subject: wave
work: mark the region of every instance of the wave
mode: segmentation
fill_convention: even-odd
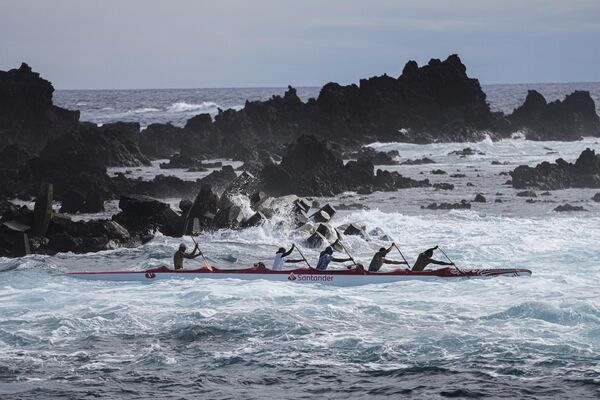
[[[199,104],[192,103],[188,103],[184,101],[179,101],[181,102],[176,102],[167,107],[167,111],[172,112],[178,113],[185,112],[192,112],[205,111],[211,113],[216,113],[220,107],[216,102],[205,101]]]
[[[128,114],[141,114],[153,112],[158,112],[162,110],[152,107],[142,107],[144,108],[140,108],[132,110],[127,111]]]

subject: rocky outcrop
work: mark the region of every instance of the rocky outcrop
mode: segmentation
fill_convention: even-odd
[[[374,175],[374,165],[369,161],[362,160],[356,161],[351,161],[344,165],[343,161],[333,152],[327,142],[319,140],[313,136],[303,136],[289,146],[280,164],[267,166],[261,172],[261,188],[266,192],[273,195],[295,194],[303,196],[322,196],[333,195],[346,191],[357,191],[361,193],[370,193],[376,190],[386,191],[409,187],[416,187],[431,186],[428,180],[418,181],[403,177],[396,172],[378,170]]]
[[[53,105],[52,100],[54,89],[51,83],[41,78],[38,73],[33,72],[27,64],[23,63],[20,68],[7,71],[0,71],[0,150],[6,146],[13,144],[18,144],[29,151],[36,152],[43,148],[46,144],[59,137],[78,128],[79,112],[67,110]]]
[[[546,99],[538,92],[534,90],[530,90],[523,105],[516,109],[508,118],[515,129],[520,129],[525,131],[527,139],[536,140],[578,140],[583,136],[600,136],[600,120],[596,112],[595,104],[588,91],[576,91],[566,96],[564,100],[547,103]]]
[[[575,163],[569,163],[561,158],[557,159],[555,163],[543,162],[535,167],[523,166],[518,167],[510,173],[513,187],[518,189],[535,188],[543,190],[553,190],[569,188],[600,188],[600,155],[597,155],[594,150],[588,149],[583,151]]]

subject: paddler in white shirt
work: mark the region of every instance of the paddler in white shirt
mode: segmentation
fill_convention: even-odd
[[[275,271],[279,271],[282,269],[284,261],[284,257],[286,257],[290,255],[294,249],[295,248],[295,244],[293,244],[291,248],[287,251],[282,247],[281,246],[275,254],[275,255],[273,263],[272,268]]]

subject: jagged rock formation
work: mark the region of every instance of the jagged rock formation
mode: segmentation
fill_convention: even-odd
[[[279,165],[270,165],[261,170],[262,188],[268,193],[276,195],[293,194],[304,196],[314,195],[319,196],[334,195],[345,191],[354,190],[363,193],[370,193],[376,190],[388,191],[402,188],[431,186],[428,180],[418,181],[403,177],[399,173],[379,170],[374,174],[374,165],[368,160],[351,161],[344,165],[343,161],[333,152],[327,142],[318,140],[315,136],[301,136],[297,141],[291,144]]]
[[[531,188],[537,188],[543,190],[553,190],[569,188],[600,188],[600,155],[597,155],[594,150],[588,149],[583,151],[575,163],[569,163],[561,158],[557,159],[555,163],[544,162],[533,168],[528,166],[520,166],[511,172],[513,187],[520,189]]]
[[[23,63],[20,68],[7,71],[0,71],[0,149],[13,144],[18,144],[27,149],[34,152],[38,151],[51,141],[77,128],[79,119],[79,112],[67,110],[53,105],[52,96],[54,89],[51,83],[41,78],[38,73],[33,72],[27,64]]]
[[[583,136],[600,136],[600,120],[596,112],[595,104],[588,91],[576,91],[566,96],[563,101],[558,100],[550,103],[538,92],[534,90],[529,90],[524,104],[515,110],[508,118],[512,124],[514,129],[521,129],[525,131],[527,139],[536,140],[579,140]]]

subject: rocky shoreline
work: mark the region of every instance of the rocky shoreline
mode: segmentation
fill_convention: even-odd
[[[24,64],[20,68],[0,73],[0,256],[18,256],[29,253],[84,252],[104,250],[122,246],[137,246],[152,238],[155,231],[175,237],[201,230],[236,229],[257,225],[281,210],[291,215],[291,223],[308,234],[308,243],[318,244],[327,239],[329,229],[316,224],[328,223],[334,207],[312,209],[311,196],[334,196],[344,192],[366,194],[412,188],[455,189],[453,184],[412,178],[376,166],[434,164],[429,158],[399,161],[397,152],[378,152],[362,145],[377,141],[420,143],[477,141],[487,136],[498,140],[520,130],[531,140],[577,140],[584,136],[600,136],[600,121],[589,93],[577,90],[562,101],[548,102],[536,91],[530,91],[523,105],[509,115],[491,111],[478,81],[467,76],[466,68],[455,54],[442,61],[434,59],[421,68],[413,61],[407,63],[398,79],[386,75],[361,80],[359,85],[342,86],[335,83],[324,85],[318,97],[303,103],[290,86],[285,94],[265,101],[247,102],[242,110],[221,110],[214,120],[207,114],[196,115],[182,128],[167,124],[153,124],[140,132],[140,124],[120,122],[99,126],[79,121],[79,112],[62,109],[52,103],[53,86]],[[574,187],[600,188],[600,156],[587,149],[573,165],[559,159],[555,164],[543,163],[535,167],[521,166],[510,172],[512,187],[552,190]],[[143,166],[158,158],[170,159],[160,168],[185,168],[191,171],[216,170],[195,182],[161,174],[150,181],[130,178],[125,174],[110,177],[106,168]],[[68,214],[101,212],[107,200],[119,200],[120,212],[109,219],[84,222],[72,220]],[[422,207],[429,210],[468,209],[471,202],[463,200],[458,203],[431,203]],[[219,157],[243,161],[240,170],[206,161]],[[9,199],[36,200],[35,210],[10,204]],[[159,199],[182,198],[177,211]],[[474,149],[466,148],[455,154],[460,157],[477,155]],[[60,210],[52,209],[52,201],[61,201]],[[434,168],[432,174],[446,175],[446,171]],[[239,205],[240,200],[249,204],[251,212]],[[483,196],[475,197],[474,202],[487,202]]]

